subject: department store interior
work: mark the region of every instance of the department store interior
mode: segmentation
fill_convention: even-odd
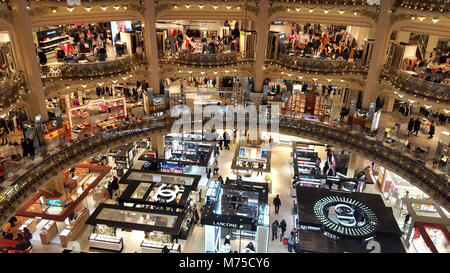
[[[73,6],[62,2],[49,7],[37,1],[15,0],[0,3],[0,11],[16,10],[7,24],[0,15],[0,210],[1,214],[0,251],[4,253],[59,253],[63,252],[128,253],[449,253],[450,125],[450,21],[440,11],[431,11],[431,16],[401,4],[404,0],[389,0],[352,7],[337,2],[331,5],[296,3],[280,1],[216,1],[147,1],[137,5],[119,1],[101,6],[94,3]],[[27,27],[11,27],[22,20]],[[401,22],[393,24],[395,14]]]

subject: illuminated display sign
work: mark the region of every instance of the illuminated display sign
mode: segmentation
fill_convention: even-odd
[[[364,204],[356,200],[350,198],[338,196],[330,196],[320,199],[314,206],[314,213],[322,224],[327,232],[337,236],[341,236],[361,238],[366,238],[373,235],[378,224],[378,220],[374,212]]]

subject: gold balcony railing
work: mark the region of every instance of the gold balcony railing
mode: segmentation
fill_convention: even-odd
[[[418,95],[423,97],[435,99],[444,102],[450,101],[450,85],[444,84],[435,83],[418,78],[394,68],[384,67],[380,74],[380,78],[388,80],[394,87],[399,88],[405,92],[409,94]]]
[[[68,63],[53,65],[47,65],[41,66],[41,75],[43,79],[62,78],[91,78],[103,76],[108,76],[120,73],[128,72],[138,67],[147,63],[145,54],[132,54],[134,55],[122,57],[114,60],[101,61],[82,63]]]
[[[184,52],[179,52],[175,54],[165,54],[162,50],[159,53],[159,60],[164,63],[173,63],[185,65],[204,66],[212,66],[216,67],[225,65],[229,65],[238,64],[244,62],[249,62],[254,60],[254,52],[232,52],[217,54],[188,53]]]
[[[23,89],[25,85],[24,77],[22,72],[16,72],[7,76],[4,81],[0,81],[0,109],[4,109],[12,105],[17,102]]]
[[[299,71],[309,72],[328,73],[346,73],[350,72],[355,73],[367,73],[368,68],[360,63],[360,59],[353,62],[350,62],[346,60],[339,60],[325,59],[313,58],[297,57],[285,54],[280,54],[275,58],[266,59],[266,64],[275,64],[283,66],[283,67]]]
[[[395,6],[398,7],[405,8],[413,10],[425,11],[438,12],[449,12],[450,10],[450,1],[448,0],[425,0],[427,1],[419,0],[398,0],[395,2]]]

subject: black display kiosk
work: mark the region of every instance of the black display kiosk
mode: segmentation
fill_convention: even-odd
[[[402,234],[393,215],[392,208],[385,206],[381,196],[375,194],[353,193],[297,186],[298,217],[299,227],[297,231],[301,252],[344,253],[344,252],[357,253],[406,253],[400,238]]]

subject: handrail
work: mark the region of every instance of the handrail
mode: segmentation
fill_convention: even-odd
[[[113,60],[100,61],[84,63],[68,63],[53,65],[47,65],[41,66],[41,77],[46,78],[85,78],[103,76],[107,76],[119,73],[128,72],[139,65],[146,64],[147,60],[145,54],[141,53],[137,53],[130,56],[127,56]]]
[[[324,124],[303,120],[285,117],[280,117],[279,121],[280,131],[298,135],[302,134],[343,146],[352,150],[365,152],[369,158],[382,162],[389,168],[395,169],[412,183],[422,187],[431,196],[448,208],[450,208],[450,191],[449,182],[445,175],[437,174],[420,162],[403,154],[398,152],[379,141],[371,139],[363,135],[344,129]],[[18,178],[7,188],[0,193],[0,216],[14,208],[14,203],[32,187],[36,187],[57,171],[59,167],[73,160],[82,159],[99,147],[107,147],[113,143],[122,140],[130,140],[133,136],[146,137],[140,135],[170,127],[174,120],[164,117],[156,118],[126,125],[104,132],[95,135],[66,147],[54,154],[47,157],[27,170],[27,172]]]
[[[434,12],[432,11],[448,12],[450,9],[450,1],[448,0],[429,0],[425,1],[421,0],[397,0],[395,3],[395,7],[401,7],[414,10],[429,11]]]
[[[332,0],[334,1],[326,0],[315,0],[310,4],[323,5],[366,5],[367,7],[368,3],[367,0]],[[305,1],[295,0],[272,0],[272,2],[279,3],[287,3],[300,4],[304,2],[304,4],[308,4],[310,2]]]
[[[20,70],[19,72],[15,72],[10,75],[6,80],[0,83],[0,109],[9,107],[10,106],[17,102],[18,98],[19,100],[21,90],[25,87],[25,82],[23,74]]]
[[[435,83],[423,80],[419,78],[413,76],[394,68],[385,66],[379,76],[389,81],[394,87],[399,88],[406,92],[406,93],[413,94],[435,99],[446,102],[450,100],[450,85],[444,84]]]
[[[328,73],[339,73],[346,72],[363,73],[367,73],[368,68],[365,66],[363,66],[359,60],[351,62],[344,60],[335,60],[327,59],[311,58],[297,57],[285,54],[279,54],[277,58],[270,58],[266,60],[266,63],[275,63],[282,66],[298,70],[302,70],[315,72]]]
[[[179,52],[175,54],[170,55],[160,51],[159,56],[160,61],[167,62],[165,63],[172,62],[179,64],[189,65],[206,66],[218,66],[229,65],[254,60],[254,54],[251,52],[230,52],[218,54],[211,54],[193,53]]]

